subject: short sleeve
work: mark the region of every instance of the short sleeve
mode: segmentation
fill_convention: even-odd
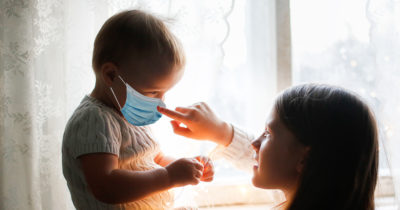
[[[234,132],[233,138],[231,144],[226,147],[219,145],[211,152],[210,157],[213,159],[218,159],[223,158],[231,162],[235,166],[240,169],[246,171],[251,171],[252,167],[256,163],[253,157],[254,151],[252,147],[251,142],[253,140],[253,136],[246,133],[237,127],[233,126]]]
[[[64,146],[73,158],[77,158],[82,155],[93,153],[109,153],[118,156],[121,144],[121,136],[120,127],[113,115],[104,111],[99,107],[90,107],[74,113],[67,125],[64,135]]]

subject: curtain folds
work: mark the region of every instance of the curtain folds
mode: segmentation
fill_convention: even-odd
[[[291,84],[291,55],[289,1],[237,0],[83,0],[1,0],[0,6],[0,209],[33,209],[74,209],[62,172],[61,157],[62,134],[67,120],[85,94],[90,93],[95,81],[91,66],[91,57],[94,39],[101,26],[108,17],[122,10],[135,8],[148,11],[163,18],[182,42],[188,59],[184,79],[169,93],[166,103],[171,107],[188,105],[200,101],[207,101],[221,117],[252,132],[257,132],[262,129],[274,96],[277,91]],[[400,2],[393,0],[368,0],[367,16],[370,23],[370,41],[375,53],[375,68],[380,69],[378,94],[399,90],[399,82],[393,82],[395,77],[399,81],[400,55]],[[381,134],[385,136],[383,143],[387,154],[398,202],[400,204],[400,142],[398,117],[400,112],[398,96],[384,98],[379,118],[383,125]],[[204,148],[194,150],[192,145],[174,136],[177,141],[160,142],[167,152],[176,152],[176,148],[181,148],[179,152],[203,152]],[[155,137],[163,137],[171,132],[168,123],[164,118]],[[232,172],[227,171],[226,177]]]
[[[251,25],[247,16],[250,2],[255,2],[264,8],[271,7],[262,1],[208,0],[204,1],[190,0],[135,0],[69,0],[1,0],[0,5],[0,169],[0,209],[61,209],[73,209],[61,166],[61,146],[63,130],[67,120],[85,94],[89,94],[94,85],[94,77],[91,67],[91,57],[95,35],[108,17],[122,10],[135,8],[148,11],[163,18],[183,43],[187,57],[186,76],[170,95],[168,101],[171,106],[186,105],[200,101],[211,102],[225,116],[229,116],[237,110],[248,110],[246,118],[241,117],[234,120],[246,125],[256,122],[250,116],[256,116],[259,122],[264,122],[264,116],[249,108],[252,104],[247,103],[236,94],[249,98],[248,92],[256,92],[252,86],[239,84],[251,84],[254,80],[259,82],[257,89],[262,86],[265,90],[258,93],[266,96],[275,91],[273,82],[266,83],[265,71],[262,77],[254,72],[249,76],[250,67],[243,67],[253,60],[249,55],[254,55],[259,48],[264,54],[266,49],[247,38],[259,25]],[[269,65],[269,60],[254,67],[260,72]],[[235,20],[231,20],[234,8],[241,8]],[[170,125],[165,125],[162,134],[170,133]],[[177,148],[173,142],[168,143],[170,150]],[[225,104],[236,104],[230,108],[228,113]],[[237,44],[243,52],[237,53]],[[264,104],[259,105],[264,111]],[[271,76],[270,81],[276,80]],[[269,68],[272,73],[274,68]]]

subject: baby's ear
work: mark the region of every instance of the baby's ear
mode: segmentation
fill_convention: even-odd
[[[303,148],[302,154],[300,159],[296,167],[297,172],[300,174],[302,173],[307,160],[309,155],[309,152],[311,148],[307,146]]]
[[[105,62],[107,63],[102,64],[100,69],[100,73],[104,83],[109,87],[112,86],[114,80],[117,79],[118,74],[117,71],[117,67],[114,63],[110,62]]]

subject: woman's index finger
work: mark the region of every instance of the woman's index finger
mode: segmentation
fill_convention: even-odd
[[[181,122],[186,122],[187,120],[185,115],[179,112],[162,107],[157,107],[157,109],[161,114],[165,115],[170,118],[177,120]]]

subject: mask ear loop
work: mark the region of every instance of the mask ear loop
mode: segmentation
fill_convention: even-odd
[[[120,109],[121,111],[122,109],[122,108],[116,96],[114,91],[113,90],[113,89],[110,85],[110,90],[114,97]],[[120,77],[122,76],[118,76],[125,85],[126,85],[125,81]]]
[[[118,76],[119,78],[126,86],[126,83],[119,74]]]

